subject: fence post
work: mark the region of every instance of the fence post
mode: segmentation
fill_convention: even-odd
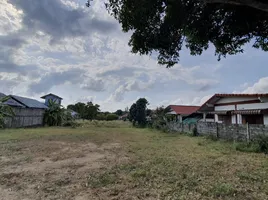
[[[216,122],[216,137],[219,138],[219,133],[218,122]]]
[[[185,124],[181,123],[182,129],[182,133],[184,133],[184,125]]]
[[[249,124],[248,121],[246,125],[247,127],[247,141],[249,144],[250,140],[250,133],[249,128]]]

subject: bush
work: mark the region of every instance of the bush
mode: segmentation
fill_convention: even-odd
[[[242,143],[237,143],[235,144],[235,148],[237,151],[246,152],[253,152],[257,153],[260,152],[259,149],[259,145],[255,143],[251,143],[241,142]]]
[[[104,121],[108,119],[107,118],[105,114],[99,114],[96,116],[96,120]]]
[[[75,128],[80,126],[78,122],[71,120],[73,121],[66,121],[61,125],[65,127],[70,127]]]
[[[239,151],[246,152],[253,152],[258,153],[262,152],[266,154],[268,154],[268,136],[266,135],[258,135],[253,141],[249,143],[244,142],[240,143],[238,143],[235,145],[235,149]]]
[[[4,118],[0,113],[0,128],[4,128],[5,126],[5,122]]]
[[[153,120],[152,127],[152,128],[166,132],[167,132],[168,128],[167,129],[167,124],[165,120],[155,120],[154,122]]]
[[[118,116],[115,114],[108,114],[106,118],[107,122],[108,121],[118,120]]]
[[[259,150],[261,152],[268,154],[268,135],[259,135],[255,140],[254,142],[258,144]]]
[[[199,135],[196,127],[193,129],[192,135],[195,137]]]

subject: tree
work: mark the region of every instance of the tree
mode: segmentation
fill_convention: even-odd
[[[87,104],[79,102],[73,105],[72,104],[67,106],[67,110],[68,109],[72,110],[78,113],[82,119],[86,119],[91,120],[96,119],[97,115],[98,114],[100,110],[100,106],[97,104],[93,104],[93,102],[87,102]]]
[[[48,110],[47,108],[44,114],[44,124],[50,126],[61,126],[64,120],[65,116],[65,111],[63,107],[61,105],[50,99],[48,103]],[[68,115],[67,113],[66,115]]]
[[[139,126],[145,126],[146,124],[146,110],[148,103],[148,102],[145,98],[141,98],[137,100],[136,103],[132,104],[132,105],[129,111],[129,118],[133,123],[134,126],[136,123],[137,122]]]
[[[12,108],[13,107],[11,107],[8,105],[4,103],[6,102],[11,98],[7,96],[6,97],[0,98],[0,128],[4,128],[5,126],[5,118],[8,117],[13,117],[15,114]]]
[[[146,116],[151,116],[152,114],[152,110],[151,109],[147,109],[146,112]]]
[[[118,120],[118,115],[114,114],[108,114],[107,117],[107,121],[111,121]]]
[[[124,32],[132,31],[132,35],[129,44],[132,48],[132,53],[149,54],[154,52],[158,52],[158,63],[170,67],[179,62],[180,52],[184,45],[189,49],[191,55],[201,55],[203,51],[208,49],[209,45],[213,44],[215,48],[215,54],[219,60],[227,55],[232,55],[243,52],[243,46],[253,40],[253,47],[268,51],[268,0],[142,0],[138,1],[130,0],[108,0],[106,7],[108,10],[120,23]]]
[[[136,103],[133,103],[131,107],[130,106],[129,115],[129,120],[134,123],[132,124],[135,125],[136,119],[136,106],[137,108]]]
[[[121,116],[122,116],[124,112],[121,110],[117,110],[115,113],[116,115]]]
[[[86,119],[91,120],[95,119],[97,115],[100,110],[99,107],[101,107],[97,104],[94,105],[92,102],[88,102],[86,106],[86,113],[85,115]]]
[[[82,119],[85,119],[86,105],[87,104],[79,102],[77,103],[73,105],[73,104],[67,106],[67,109],[73,110],[73,111],[77,112]]]

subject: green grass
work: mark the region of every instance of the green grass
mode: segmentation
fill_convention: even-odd
[[[99,194],[108,195],[105,199],[111,199],[111,196],[118,196],[123,195],[125,200],[128,197],[143,199],[212,199],[268,199],[268,158],[261,154],[238,152],[232,143],[217,141],[212,141],[205,138],[195,137],[189,137],[185,135],[160,133],[162,132],[146,129],[135,129],[125,123],[119,122],[80,122],[83,126],[75,129],[65,128],[13,129],[0,131],[0,143],[6,144],[19,143],[20,141],[37,140],[55,140],[77,142],[77,144],[88,141],[100,145],[104,143],[120,143],[122,147],[120,150],[128,159],[124,164],[115,162],[88,173],[87,185],[90,189],[97,190]]]

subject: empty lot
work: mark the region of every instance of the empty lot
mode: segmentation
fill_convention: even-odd
[[[75,129],[69,128],[47,128],[4,130],[0,130],[0,199],[6,200],[47,199],[60,199],[64,200],[71,199],[77,200],[100,199],[204,199],[268,199],[268,157],[263,154],[245,153],[235,151],[231,143],[218,142],[181,135],[168,134],[146,129],[138,129],[132,128],[127,124],[119,123],[111,124],[102,124],[88,123],[87,125]]]

